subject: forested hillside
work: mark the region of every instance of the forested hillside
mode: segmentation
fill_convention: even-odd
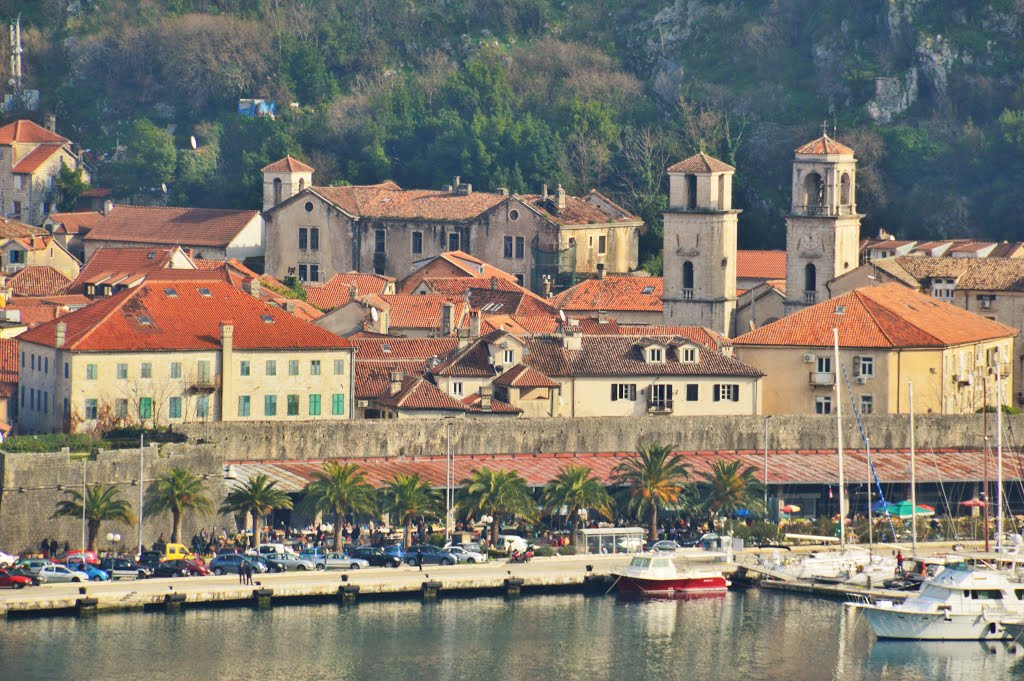
[[[0,0],[0,17],[23,17],[27,86],[41,90],[42,110],[56,112],[59,131],[89,149],[96,180],[129,201],[218,206],[258,207],[260,166],[289,152],[317,167],[317,183],[367,183],[392,178],[404,186],[437,187],[458,175],[478,188],[536,192],[544,181],[578,193],[597,186],[642,215],[651,227],[644,239],[645,255],[656,256],[665,190],[664,167],[699,148],[736,165],[742,247],[781,247],[792,150],[823,129],[856,149],[860,162],[858,196],[867,234],[881,227],[905,237],[966,236],[1024,240],[1024,49],[1021,44],[1024,4],[1018,0],[633,0]],[[278,103],[277,119],[240,117],[235,111],[239,97],[263,97]]]

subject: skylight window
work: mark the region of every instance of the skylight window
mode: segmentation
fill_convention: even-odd
[[[207,288],[200,288],[199,287],[198,292],[202,297],[206,297],[208,298],[212,297],[212,295],[211,291]]]
[[[642,293],[645,294],[650,294],[654,292],[654,287],[652,286],[647,286],[643,289]]]
[[[175,289],[173,288],[165,288],[164,291],[165,295],[170,298],[175,298],[177,297],[177,293]]]
[[[845,314],[846,309],[844,305],[839,305],[835,307],[835,314],[840,315]]]
[[[381,345],[381,349],[383,353],[391,353],[391,347],[389,343],[384,343]]]
[[[137,318],[138,323],[144,325],[152,325],[152,320],[148,316],[142,315],[138,315]]]
[[[156,254],[156,251],[152,251],[147,254],[147,260],[151,260],[155,258]]]
[[[273,317],[270,315],[265,313],[261,315],[261,318],[264,323],[273,323],[274,321]]]

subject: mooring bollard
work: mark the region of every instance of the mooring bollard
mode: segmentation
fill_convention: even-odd
[[[273,589],[265,588],[261,588],[252,590],[252,594],[256,607],[259,609],[268,609],[272,607],[272,603]]]
[[[521,578],[510,577],[504,580],[505,593],[506,597],[512,598],[520,596],[525,582],[525,580]]]
[[[166,613],[177,613],[181,611],[183,605],[186,600],[186,594],[182,593],[172,593],[164,595],[164,608]]]
[[[359,585],[350,584],[346,584],[338,587],[339,600],[342,605],[355,605],[360,589]]]
[[[97,612],[98,599],[94,597],[88,597],[84,598],[80,598],[76,600],[75,609],[78,617],[88,617],[95,616]]]
[[[422,597],[424,601],[431,600],[437,600],[439,592],[442,587],[442,583],[439,581],[426,581],[422,583]]]

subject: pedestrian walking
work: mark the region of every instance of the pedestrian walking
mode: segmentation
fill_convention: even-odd
[[[239,563],[238,571],[239,581],[240,584],[245,584],[245,579],[246,567],[249,562],[244,560]]]
[[[897,552],[896,561],[896,574],[902,576],[904,573],[904,569],[903,565],[904,557],[901,550]]]
[[[419,570],[419,571],[423,571],[423,553],[421,548],[417,546],[416,556],[416,560]]]
[[[251,561],[246,561],[246,567],[245,571],[246,585],[253,585],[253,573],[254,569]]]

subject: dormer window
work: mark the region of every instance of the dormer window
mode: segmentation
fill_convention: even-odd
[[[664,352],[663,348],[657,347],[651,347],[647,349],[648,358],[648,362],[653,363],[664,363]]]
[[[683,347],[681,350],[681,361],[685,364],[696,364],[699,360],[699,354],[697,348],[691,347]]]
[[[953,278],[932,278],[931,294],[933,297],[941,299],[952,299],[956,280]]]
[[[508,349],[503,351],[502,356],[502,360],[504,365],[510,365],[514,364],[514,350]]]

